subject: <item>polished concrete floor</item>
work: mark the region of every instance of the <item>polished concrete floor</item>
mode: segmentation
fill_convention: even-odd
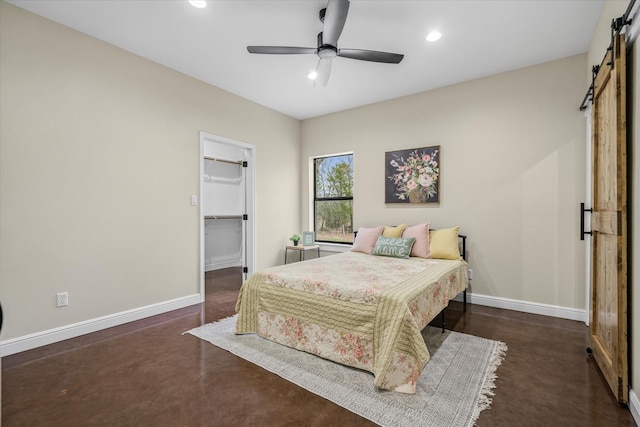
[[[227,269],[207,274],[207,294],[206,303],[7,357],[2,359],[2,426],[370,426],[374,424],[336,405],[202,340],[182,333],[196,326],[232,315],[241,279],[239,269]],[[592,359],[586,356],[587,329],[582,323],[472,305],[464,312],[460,303],[452,302],[445,317],[448,327],[457,331],[503,341],[509,346],[506,358],[497,371],[498,378],[492,408],[481,413],[477,426],[636,426],[628,409],[619,405],[608,390]]]

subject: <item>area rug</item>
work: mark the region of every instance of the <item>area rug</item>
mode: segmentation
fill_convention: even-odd
[[[451,331],[442,332],[439,328],[426,327],[423,333],[431,357],[418,381],[417,393],[410,395],[376,389],[373,383],[373,374],[332,362],[310,354],[283,346],[254,335],[234,335],[236,315],[214,323],[210,323],[186,332],[209,342],[251,362],[343,407],[382,426],[449,426],[454,427],[473,426],[482,411],[490,407],[495,386],[496,370],[505,355],[507,347],[504,343]]]

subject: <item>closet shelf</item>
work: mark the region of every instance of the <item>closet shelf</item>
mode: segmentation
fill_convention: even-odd
[[[218,183],[227,184],[232,184],[241,183],[243,179],[243,177],[242,176],[235,178],[230,178],[218,177],[210,175],[204,175],[202,179],[206,182]]]
[[[206,220],[210,220],[229,219],[244,219],[244,215],[205,215],[204,218]]]

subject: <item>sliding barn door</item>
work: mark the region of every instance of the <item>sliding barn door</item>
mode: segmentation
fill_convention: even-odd
[[[624,35],[618,35],[614,41],[613,49],[608,52],[597,74],[594,84],[592,150],[592,187],[593,191],[591,223],[592,231],[592,320],[590,324],[590,345],[593,356],[617,399],[625,404],[628,400],[627,320],[627,206],[626,161],[626,68]]]

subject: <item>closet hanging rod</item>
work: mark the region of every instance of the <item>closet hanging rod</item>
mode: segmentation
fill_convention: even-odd
[[[212,220],[223,219],[242,219],[245,217],[242,215],[206,215],[203,219],[208,220],[214,219]]]
[[[241,160],[237,161],[230,160],[212,157],[207,156],[203,156],[205,160],[209,160],[219,162],[232,164],[243,165],[244,161]]]

